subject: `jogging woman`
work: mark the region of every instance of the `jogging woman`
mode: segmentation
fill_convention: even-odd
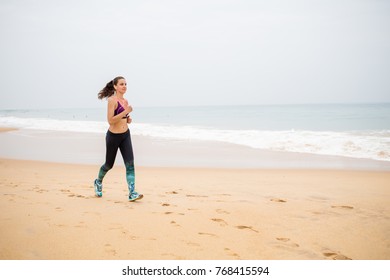
[[[128,105],[128,101],[124,98],[127,88],[127,84],[125,78],[119,76],[107,83],[105,87],[98,93],[98,98],[101,99],[106,98],[108,102],[107,111],[107,119],[109,124],[109,128],[106,134],[106,157],[105,162],[101,167],[98,174],[98,178],[94,180],[95,195],[102,198],[103,180],[107,172],[113,167],[118,149],[120,150],[123,158],[126,170],[126,177],[129,193],[129,201],[134,201],[142,198],[144,196],[135,191],[135,181],[134,158],[131,139],[130,131],[128,127],[132,120],[130,117],[129,113],[132,112],[132,107]]]

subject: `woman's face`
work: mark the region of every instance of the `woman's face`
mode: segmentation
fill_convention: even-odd
[[[114,86],[116,91],[117,92],[121,94],[124,94],[126,92],[127,88],[127,84],[125,79],[120,79],[116,82],[118,83]]]

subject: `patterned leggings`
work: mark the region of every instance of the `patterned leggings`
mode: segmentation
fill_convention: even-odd
[[[109,170],[113,167],[115,160],[118,148],[119,148],[123,158],[126,169],[126,178],[129,190],[134,188],[135,182],[134,159],[130,132],[128,129],[126,132],[117,134],[113,133],[108,130],[106,136],[106,159],[104,164],[100,168],[98,176],[98,180],[102,182],[104,177]]]

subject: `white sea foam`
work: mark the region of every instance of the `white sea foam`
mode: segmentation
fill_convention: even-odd
[[[7,127],[11,127],[29,129],[41,130],[64,131],[81,132],[98,133],[102,133],[106,131],[108,126],[106,122],[92,121],[61,120],[54,119],[40,118],[30,118],[8,117],[0,117],[0,126]]]
[[[278,151],[306,153],[325,155],[345,156],[356,158],[361,158],[390,161],[390,131],[348,132],[304,131],[287,130],[283,131],[236,130],[217,130],[186,126],[170,126],[143,124],[133,128],[133,133],[140,135],[170,139],[193,140],[218,141],[241,145],[259,149]]]
[[[357,158],[361,158],[390,161],[390,130],[354,131],[337,132],[329,131],[285,130],[277,131],[255,130],[226,130],[192,126],[167,125],[138,123],[133,123],[131,127],[132,134],[165,139],[213,141],[217,141],[241,145],[253,148],[275,151],[280,151],[342,156]],[[37,118],[0,117],[0,126],[16,127],[20,128],[45,130],[83,132],[96,133],[106,133],[108,126],[106,122],[90,121],[60,120]]]

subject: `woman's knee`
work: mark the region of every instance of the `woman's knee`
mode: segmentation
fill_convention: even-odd
[[[107,172],[112,169],[113,165],[114,164],[109,164],[105,163],[102,167],[102,169],[106,172]]]

